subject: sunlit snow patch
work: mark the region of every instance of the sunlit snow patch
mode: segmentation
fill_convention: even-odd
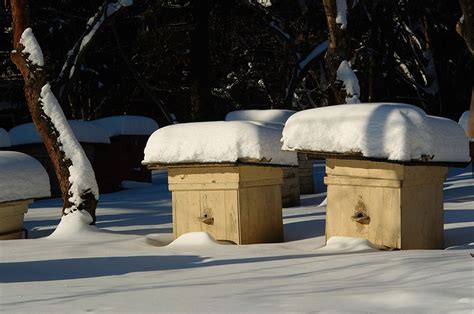
[[[338,252],[370,252],[378,250],[376,246],[371,243],[366,239],[358,238],[344,237],[336,236],[330,238],[327,242],[325,247],[320,248],[318,251],[329,252],[335,253]]]
[[[219,245],[216,241],[211,235],[206,232],[189,232],[191,233],[186,233],[182,235],[167,246],[172,248],[181,247],[209,247]]]

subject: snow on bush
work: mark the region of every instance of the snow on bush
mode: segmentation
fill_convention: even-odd
[[[110,143],[109,136],[107,130],[92,121],[72,120],[67,120],[71,128],[79,142],[88,143]],[[35,126],[31,123],[26,123],[12,128],[9,132],[12,146],[18,145],[42,143],[42,140]]]
[[[151,135],[146,146],[144,164],[157,163],[169,164],[184,163],[206,163],[235,162],[243,160],[272,164],[287,165],[297,165],[297,158],[295,153],[281,151],[280,147],[281,129],[262,126],[244,121],[184,123],[168,126],[160,129]]]
[[[0,202],[46,197],[50,197],[50,186],[48,174],[39,162],[35,159],[23,153],[7,151],[0,151]]]
[[[148,117],[128,115],[122,116],[115,116],[98,119],[94,121],[108,131],[109,137],[112,137],[122,135],[149,135],[156,131],[159,127],[156,121]]]
[[[443,118],[429,116],[422,110],[412,105],[387,103],[372,103],[370,104],[342,105],[312,109],[299,112],[292,116],[287,122],[283,131],[283,149],[292,151],[297,150],[319,152],[354,153],[360,153],[365,157],[369,157],[401,161],[420,160],[460,162],[469,162],[468,141],[462,128],[453,121]]]
[[[244,110],[229,112],[226,116],[225,121],[240,121],[244,120],[278,124],[284,124],[288,119],[291,116],[295,113],[295,111],[289,110],[270,109],[268,110]]]
[[[9,137],[8,133],[5,129],[1,128],[0,129],[0,147],[7,147],[11,146],[10,138]]]
[[[360,88],[358,79],[356,75],[352,69],[350,63],[345,60],[344,59],[339,66],[336,73],[336,79],[343,82],[344,88],[346,92],[346,96],[345,99],[347,104],[360,103],[359,97],[360,95]]]

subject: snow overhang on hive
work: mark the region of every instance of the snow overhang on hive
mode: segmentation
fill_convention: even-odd
[[[0,151],[0,202],[46,197],[50,197],[50,186],[48,174],[39,162],[32,157],[22,153],[7,151]]]
[[[289,118],[284,128],[282,141],[284,150],[294,151],[320,152],[350,154],[360,154],[364,157],[400,161],[460,162],[469,162],[468,140],[461,126],[452,120],[427,115],[423,110],[412,105],[392,103],[371,103],[367,104],[341,105],[312,109],[299,112]]]
[[[122,135],[150,135],[159,128],[159,126],[156,121],[148,117],[128,115],[122,116],[114,116],[98,119],[94,121],[96,123],[100,125],[105,129],[106,129],[110,137]]]
[[[296,153],[282,151],[280,142],[281,134],[281,129],[268,127],[245,121],[220,121],[216,122],[204,122],[177,124],[162,128],[153,133],[149,139],[145,151],[144,164],[168,164],[191,163],[232,163],[240,161],[255,162],[266,164],[283,165],[297,165],[297,158]]]

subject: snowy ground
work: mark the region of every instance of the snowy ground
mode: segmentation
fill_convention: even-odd
[[[171,219],[170,198],[164,173],[155,173],[153,184],[127,183],[128,190],[102,196],[98,216],[98,230],[86,230],[66,239],[37,239],[0,242],[0,312],[10,313],[69,312],[244,312],[248,311],[313,312],[343,311],[348,312],[457,312],[474,313],[474,260],[469,253],[474,251],[474,182],[468,169],[452,171],[445,187],[445,234],[447,250],[415,251],[376,251],[360,240],[337,239],[324,248],[325,207],[316,207],[324,198],[324,193],[302,196],[302,207],[284,209],[285,243],[241,246],[217,244],[203,237],[198,245],[196,237],[175,241],[171,246]],[[55,199],[37,201],[27,214],[25,226],[29,229],[31,238],[39,238],[50,234],[58,222],[60,202]],[[318,187],[321,192],[322,165],[316,165]]]

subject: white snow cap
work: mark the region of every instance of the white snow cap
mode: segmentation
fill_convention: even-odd
[[[341,25],[340,28],[342,29],[346,29],[347,25],[347,4],[346,0],[336,0],[337,13],[336,16],[336,23]]]
[[[368,103],[370,104],[342,105],[312,109],[298,112],[288,120],[283,131],[283,149],[292,151],[297,150],[319,152],[360,153],[365,157],[377,158],[401,161],[422,160],[424,156],[432,156],[431,161],[460,162],[466,162],[470,160],[468,148],[468,140],[462,128],[455,122],[444,118],[429,116],[421,109],[411,105],[392,103]]]
[[[225,120],[228,121],[244,121],[246,120],[251,121],[255,121],[269,123],[273,123],[284,124],[288,119],[291,116],[295,113],[295,111],[289,110],[271,109],[266,110],[242,110],[230,112],[227,114]]]
[[[159,127],[156,121],[148,117],[141,116],[125,115],[123,116],[114,116],[98,119],[94,121],[108,131],[110,137],[121,135],[149,135],[156,131]]]
[[[5,129],[1,128],[0,129],[0,147],[7,147],[11,146],[10,138],[9,137],[8,133]]]
[[[110,143],[109,136],[107,130],[92,121],[72,120],[67,120],[70,126],[79,142],[88,143]],[[35,126],[31,123],[26,123],[12,128],[9,132],[12,146],[18,145],[42,143],[42,140]]]
[[[360,88],[358,79],[355,73],[352,69],[350,63],[345,60],[344,59],[339,66],[336,73],[336,79],[343,82],[346,93],[346,97],[345,99],[347,104],[360,103],[359,97],[360,95]]]
[[[470,111],[468,110],[469,111],[465,111],[461,116],[459,120],[459,123],[466,132],[467,130],[469,115]]]
[[[269,164],[292,165],[297,165],[297,157],[295,153],[281,151],[280,147],[281,129],[262,126],[246,121],[219,121],[213,122],[186,123],[173,125],[162,128],[151,135],[146,146],[144,164],[157,163],[169,164],[184,163],[192,163],[235,162],[245,159],[249,159]]]
[[[40,66],[44,66],[44,61],[42,51],[35,37],[31,28],[26,28],[23,32],[20,39],[20,44],[24,46],[23,53],[28,53],[28,60],[33,64]]]
[[[9,151],[0,151],[0,202],[46,197],[50,197],[50,186],[48,174],[39,162],[32,157],[22,153]]]

